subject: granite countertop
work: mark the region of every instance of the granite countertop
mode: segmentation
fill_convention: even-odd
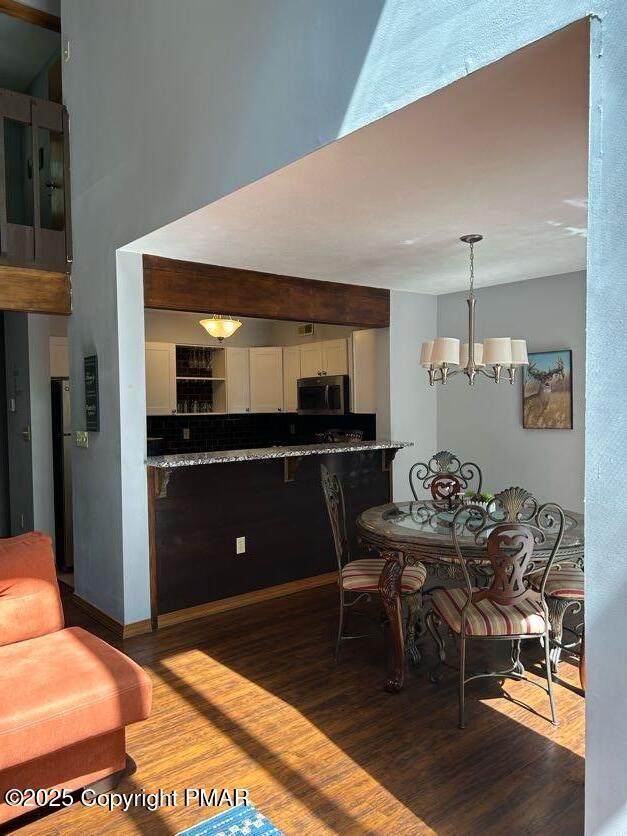
[[[367,452],[373,450],[398,449],[413,446],[413,442],[397,442],[381,440],[374,441],[361,441],[335,442],[247,449],[150,456],[146,458],[146,465],[150,467],[165,468],[234,462],[247,462],[251,461],[339,453]]]

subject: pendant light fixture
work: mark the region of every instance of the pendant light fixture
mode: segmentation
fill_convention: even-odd
[[[476,299],[474,291],[474,245],[484,238],[479,234],[462,235],[460,240],[470,246],[470,289],[467,301],[468,307],[468,342],[461,345],[458,338],[441,337],[422,343],[420,363],[428,372],[430,385],[437,383],[446,384],[449,377],[462,373],[466,375],[469,385],[473,386],[477,375],[483,375],[498,384],[502,378],[502,371],[507,370],[509,382],[513,384],[516,378],[516,368],[528,365],[527,347],[525,339],[513,339],[509,337],[488,338],[482,342],[475,342],[475,313]]]
[[[217,339],[221,342],[225,339],[233,335],[242,325],[241,321],[228,316],[214,314],[211,317],[200,320],[200,325],[213,337]]]

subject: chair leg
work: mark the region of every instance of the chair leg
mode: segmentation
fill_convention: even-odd
[[[464,730],[465,726],[465,666],[466,644],[465,634],[460,634],[460,645],[459,650],[460,654],[459,669],[459,728]]]
[[[553,725],[557,725],[558,722],[553,691],[553,676],[552,669],[551,652],[549,640],[549,631],[547,627],[544,638],[545,662],[547,685],[549,699],[551,712],[551,721]]]
[[[513,639],[511,651],[512,673],[518,674],[522,678],[526,672],[520,659],[521,649],[521,639]]]
[[[442,677],[440,670],[441,666],[445,663],[446,654],[444,642],[439,632],[438,627],[441,623],[441,618],[434,610],[430,610],[427,614],[426,619],[426,625],[436,645],[438,654],[438,664],[434,667],[430,673],[430,681],[435,684],[438,684]]]
[[[338,630],[334,658],[334,664],[337,665],[339,661],[341,643],[343,635],[344,619],[345,614],[344,593],[340,586],[340,598],[339,617]]]
[[[561,646],[563,639],[563,619],[570,602],[563,599],[549,597],[547,602],[552,638],[552,645],[550,653],[552,672],[557,674],[561,655]]]
[[[418,665],[421,659],[421,655],[416,640],[416,625],[421,612],[422,605],[422,601],[421,590],[406,596],[407,609],[406,632],[406,646],[410,661],[414,665]]]

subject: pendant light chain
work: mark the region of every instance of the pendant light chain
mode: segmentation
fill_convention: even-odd
[[[470,296],[473,297],[474,295],[474,242],[471,241],[469,245],[470,247]]]

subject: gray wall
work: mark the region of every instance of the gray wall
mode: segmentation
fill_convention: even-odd
[[[526,337],[529,351],[572,348],[574,430],[532,430],[522,428],[522,390],[519,381],[513,387],[504,382],[498,385],[480,376],[471,389],[465,379],[453,378],[446,386],[437,388],[438,410],[437,449],[450,449],[466,460],[476,461],[483,469],[485,489],[493,492],[513,484],[524,486],[540,499],[557,501],[572,510],[583,511],[584,477],[585,342],[585,314],[586,296],[585,273],[536,279],[477,290],[477,339],[492,336]],[[438,296],[438,335],[458,337],[467,342],[467,292]]]
[[[390,435],[393,440],[413,442],[412,447],[399,450],[395,457],[393,473],[393,496],[396,501],[411,499],[412,495],[408,484],[408,472],[414,462],[428,460],[437,447],[437,398],[429,385],[423,369],[419,366],[417,350],[420,344],[420,335],[434,335],[437,325],[437,297],[397,291],[392,291],[390,297],[389,362],[389,391]]]
[[[134,620],[146,605],[146,598],[126,604],[134,584],[124,582],[123,562],[136,560],[133,549],[146,535],[146,514],[125,514],[123,500],[140,493],[142,461],[128,446],[141,440],[143,379],[141,282],[116,279],[116,248],[355,129],[389,113],[576,20],[591,14],[591,47],[588,302],[587,383],[586,529],[588,690],[587,695],[587,829],[590,834],[627,832],[627,775],[624,766],[627,714],[621,709],[627,674],[622,664],[627,558],[624,553],[625,523],[607,502],[609,486],[616,497],[627,493],[627,449],[625,445],[627,278],[627,166],[624,125],[627,114],[627,5],[613,0],[476,0],[360,2],[353,0],[286,0],[172,3],[168,0],[62,0],[63,33],[72,41],[72,60],[64,66],[64,90],[72,121],[72,191],[75,241],[74,308],[71,337],[73,376],[78,381],[84,354],[96,351],[101,359],[102,431],[78,457],[75,467],[77,590],[119,620]],[[82,425],[80,383],[75,398],[75,425]],[[399,393],[391,386],[391,401],[404,397],[405,385]]]
[[[7,418],[7,441],[9,472],[10,519],[11,534],[16,535],[33,529],[43,531],[54,537],[54,507],[52,453],[50,370],[49,357],[49,324],[47,316],[21,313],[5,313],[5,354],[7,399],[15,399],[15,412],[8,410],[8,402],[4,401]],[[24,431],[30,427],[30,441],[24,437]]]
[[[5,353],[7,388],[7,396],[9,400],[15,399],[15,411],[7,410],[7,437],[10,487],[10,527],[12,536],[34,528],[33,483],[32,476],[32,447],[22,436],[24,429],[30,425],[30,378],[28,332],[28,315],[23,313],[5,313]]]
[[[71,118],[72,194],[74,249],[73,278],[73,314],[70,325],[71,375],[74,382],[73,425],[84,428],[82,370],[84,354],[96,353],[100,360],[101,432],[92,434],[88,450],[75,450],[73,467],[77,593],[122,622],[146,618],[148,601],[144,590],[124,581],[124,542],[134,544],[128,560],[145,560],[144,551],[136,548],[146,525],[146,510],[138,507],[128,517],[122,498],[145,497],[145,489],[137,491],[144,464],[131,447],[142,437],[139,427],[130,428],[129,421],[146,423],[139,401],[144,357],[121,352],[120,345],[133,346],[144,324],[128,318],[142,294],[131,263],[127,282],[116,281],[116,250],[132,240],[282,166],[337,136],[363,65],[384,0],[320,0],[315,3],[282,0],[213,2],[186,0],[183,5],[165,0],[62,0],[63,35],[71,41],[71,60],[63,65],[64,96]],[[135,531],[127,536],[123,529],[125,518]]]
[[[179,312],[167,311],[147,310],[144,315],[146,341],[167,342],[180,344],[219,345],[219,341],[209,335],[199,323],[200,316]],[[223,345],[249,347],[271,345],[273,333],[272,324],[265,320],[245,319],[240,329]]]
[[[298,323],[282,321],[277,321],[271,325],[271,336],[272,344],[284,346],[306,344],[326,340],[345,338],[350,337],[354,329],[350,327],[322,324],[315,324],[314,330],[314,334],[310,336],[301,336],[297,334],[297,327]]]

